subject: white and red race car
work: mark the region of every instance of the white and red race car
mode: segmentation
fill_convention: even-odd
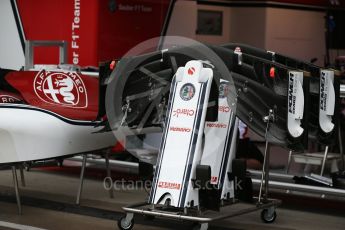
[[[58,66],[50,67],[39,70],[17,71],[0,69],[0,151],[0,164],[18,162],[31,161],[54,158],[104,149],[114,145],[115,139],[112,133],[104,130],[106,124],[104,111],[103,115],[100,109],[100,94],[101,90],[97,73],[64,70]]]

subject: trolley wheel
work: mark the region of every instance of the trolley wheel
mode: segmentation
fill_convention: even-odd
[[[121,217],[118,221],[118,228],[121,230],[131,230],[133,228],[134,224],[134,219],[132,218],[129,222],[126,220],[126,216]]]
[[[208,228],[208,223],[201,223],[195,222],[194,224],[193,222],[192,229],[193,230],[207,230]]]
[[[277,216],[276,212],[274,209],[273,212],[271,210],[267,209],[263,209],[261,212],[261,218],[263,222],[268,223],[273,223],[275,220]]]

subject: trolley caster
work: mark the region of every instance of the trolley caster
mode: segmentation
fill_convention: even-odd
[[[275,220],[277,216],[276,212],[274,208],[271,208],[267,209],[263,209],[261,212],[261,218],[264,223],[273,223]]]
[[[208,228],[208,223],[194,223],[192,229],[195,230],[207,230]]]
[[[121,217],[118,221],[118,228],[121,230],[130,230],[132,229],[134,225],[134,221],[133,214],[128,214],[125,216]]]

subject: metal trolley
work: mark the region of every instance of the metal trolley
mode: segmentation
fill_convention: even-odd
[[[174,211],[171,209],[169,210],[166,206],[155,207],[151,204],[143,203],[136,204],[125,207],[122,209],[127,213],[118,222],[119,229],[124,230],[129,230],[133,228],[134,224],[134,214],[138,214],[146,216],[150,218],[158,217],[163,218],[184,221],[195,222],[194,230],[204,230],[208,229],[209,223],[215,221],[233,217],[261,210],[261,218],[263,222],[268,223],[273,223],[277,216],[275,209],[281,204],[281,200],[269,199],[262,203],[259,203],[257,198],[256,203],[252,204],[237,202],[232,204],[224,205],[219,212],[215,211],[207,210],[203,212],[198,210],[178,211],[179,210]]]
[[[269,184],[269,161],[270,145],[266,138],[266,142],[260,187],[258,198],[253,198],[253,203],[245,203],[239,202],[234,199],[227,201],[222,201],[220,211],[204,210],[193,208],[188,208],[180,209],[174,208],[164,205],[156,205],[145,203],[147,202],[130,205],[122,208],[126,214],[118,220],[118,227],[122,230],[129,230],[133,228],[134,224],[134,213],[148,217],[148,219],[152,219],[156,217],[175,220],[193,222],[195,223],[194,230],[207,230],[210,222],[229,218],[261,210],[261,218],[264,223],[273,223],[277,217],[276,208],[281,204],[280,200],[268,198]],[[270,110],[268,115],[264,119],[267,125],[266,128],[266,136],[271,123],[275,121],[275,116],[273,110]]]

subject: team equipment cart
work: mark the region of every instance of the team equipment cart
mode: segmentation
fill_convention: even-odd
[[[157,217],[183,221],[189,221],[195,224],[194,229],[207,229],[210,222],[261,210],[261,219],[266,223],[271,223],[275,221],[277,215],[275,209],[280,205],[281,201],[268,198],[269,158],[269,144],[266,140],[266,144],[259,197],[255,198],[250,197],[248,203],[240,202],[235,195],[247,189],[245,185],[241,186],[241,182],[245,183],[247,179],[245,161],[235,159],[238,124],[238,120],[228,104],[227,95],[229,88],[226,81],[221,79],[219,85],[218,120],[209,122],[207,113],[211,88],[215,72],[212,66],[202,61],[192,60],[183,67],[178,68],[171,85],[166,121],[149,199],[147,202],[132,205],[122,208],[127,213],[118,222],[118,228],[125,230],[132,229],[134,225],[134,214],[144,215],[149,218]],[[263,119],[266,123],[266,134],[271,126],[270,125],[275,119],[274,111],[270,110],[268,115]]]

